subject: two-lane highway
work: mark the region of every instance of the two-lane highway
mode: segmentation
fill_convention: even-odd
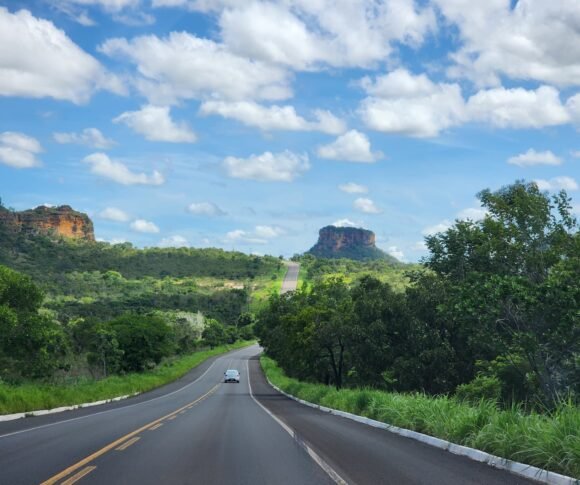
[[[259,346],[252,346],[217,358],[195,370],[189,378],[151,394],[119,403],[108,409],[82,410],[0,424],[0,484],[72,483],[125,484],[318,484],[333,483],[329,476],[299,443],[306,443],[315,454],[347,483],[374,484],[526,484],[531,482],[408,439],[300,405],[276,392],[267,383],[258,364]],[[241,384],[222,384],[223,372],[229,368],[237,368],[241,373]],[[269,413],[298,435],[294,438]]]

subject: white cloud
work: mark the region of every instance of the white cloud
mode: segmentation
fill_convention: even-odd
[[[200,215],[213,217],[214,216],[221,216],[227,214],[215,204],[211,202],[200,202],[198,203],[192,203],[187,207],[187,211],[195,215]]]
[[[337,227],[363,227],[363,225],[361,222],[357,222],[349,220],[348,218],[343,218],[345,219],[340,219],[332,223],[331,225]]]
[[[0,133],[0,163],[16,168],[30,168],[42,165],[41,161],[35,156],[42,151],[42,148],[39,142],[34,138],[19,132],[7,132]]]
[[[371,199],[367,198],[358,198],[354,201],[353,206],[354,208],[362,212],[369,214],[377,214],[382,213],[382,210],[378,207],[375,204]]]
[[[373,81],[368,78],[362,80],[361,85],[369,95],[359,106],[359,114],[366,125],[373,130],[422,138],[437,136],[441,131],[464,122],[466,118],[465,105],[459,84],[434,83],[424,74],[416,76],[403,69],[398,69],[386,75],[378,77]]]
[[[56,142],[62,144],[72,144],[70,143],[85,145],[93,148],[102,149],[107,149],[112,148],[116,143],[111,139],[106,138],[97,128],[86,128],[81,133],[69,132],[70,133],[56,132],[52,134]]]
[[[475,1],[471,0],[433,0],[448,21],[457,25],[461,47],[450,56],[456,64],[448,71],[451,76],[465,77],[480,85],[500,85],[503,75],[512,79],[532,80],[559,85],[580,85],[580,13],[577,0],[548,1],[544,0],[520,0],[516,2],[504,0]]]
[[[129,41],[123,38],[109,39],[98,49],[107,55],[126,59],[135,64],[137,68],[136,83],[138,89],[154,104],[163,105],[175,103],[183,99],[196,99],[205,98],[235,100],[260,99],[271,100],[285,99],[291,96],[289,85],[289,74],[286,69],[236,55],[223,45],[185,32],[172,32],[165,39],[153,35],[136,37]]]
[[[139,5],[141,0],[57,0],[56,4],[57,3],[68,4],[74,4],[86,6],[98,6],[102,8],[108,12],[117,12],[127,8],[133,8]]]
[[[269,239],[277,237],[284,234],[286,232],[282,228],[274,226],[258,225],[255,228],[254,233],[257,237],[262,238]]]
[[[576,125],[580,132],[580,93],[570,97],[566,102],[566,108],[569,114],[573,121]]]
[[[124,88],[118,78],[109,73],[98,61],[80,48],[61,30],[56,28],[52,22],[34,17],[28,10],[21,10],[13,14],[5,8],[0,7],[0,96],[16,96],[37,98],[48,97],[71,101],[78,104],[87,102],[95,91],[104,89],[123,94]]]
[[[135,219],[130,225],[131,229],[137,232],[146,233],[159,233],[160,231],[158,227],[152,222],[142,219]]]
[[[388,58],[392,51],[391,43],[398,42],[413,46],[420,45],[428,32],[435,28],[435,16],[430,6],[420,8],[414,0],[391,0],[379,3],[369,0],[351,0],[347,2],[337,2],[330,0],[294,0],[285,2],[219,2],[216,10],[221,10],[220,20],[221,34],[224,41],[231,49],[245,56],[287,66],[297,70],[314,69],[326,64],[337,67],[369,67]],[[199,6],[208,6],[206,1],[188,4]],[[229,4],[229,8],[221,9]]]
[[[344,192],[354,194],[364,194],[368,193],[368,187],[358,184],[351,182],[348,183],[339,185],[339,189]]]
[[[400,261],[405,261],[405,257],[404,253],[401,249],[396,246],[391,246],[387,248],[387,253]]]
[[[384,155],[380,152],[371,153],[371,146],[367,136],[363,133],[356,130],[351,130],[340,136],[333,142],[327,145],[320,146],[317,151],[318,156],[322,158],[336,160],[371,163],[379,159]]]
[[[163,248],[172,247],[177,247],[175,248],[184,247],[189,247],[190,245],[188,241],[185,237],[178,235],[174,235],[169,237],[161,239],[159,243],[159,247],[165,247]]]
[[[430,226],[425,227],[422,231],[422,234],[426,236],[431,236],[441,232],[445,232],[446,231],[452,227],[452,223],[448,220],[443,220],[443,221],[437,224]]]
[[[267,244],[268,242],[266,239],[255,237],[249,233],[243,230],[237,229],[239,230],[234,230],[227,233],[225,239],[224,243],[241,244]]]
[[[469,116],[472,120],[486,122],[501,128],[539,128],[567,123],[572,119],[560,101],[559,94],[555,88],[548,86],[542,86],[535,90],[527,90],[523,88],[504,89],[504,87],[480,91],[469,98],[467,106]]]
[[[570,153],[572,157],[576,158],[580,158],[580,150],[576,151],[571,151],[571,153]]]
[[[427,249],[428,249],[426,244],[425,241],[416,241],[411,248],[414,251],[427,251]]]
[[[318,131],[330,134],[339,134],[346,130],[345,123],[328,111],[316,110],[313,113],[315,121],[309,121],[298,115],[293,106],[288,105],[282,106],[264,106],[254,102],[248,101],[231,102],[210,100],[203,103],[200,108],[200,113],[204,115],[216,114],[225,118],[234,119],[246,125],[257,127],[265,131],[275,130],[298,131]]]
[[[113,207],[107,207],[98,214],[100,218],[117,222],[126,222],[130,219],[128,214],[120,209]]]
[[[541,165],[562,165],[562,160],[550,151],[537,152],[533,149],[529,149],[524,153],[512,157],[508,159],[508,163],[522,167]]]
[[[161,185],[165,181],[163,176],[159,171],[154,171],[149,175],[145,173],[137,173],[132,171],[126,166],[120,162],[112,160],[104,153],[94,153],[84,158],[83,162],[90,164],[91,168],[91,173],[110,179],[117,183],[125,185]]]
[[[192,143],[196,141],[196,136],[185,122],[175,122],[171,119],[169,107],[147,105],[142,107],[140,111],[124,112],[113,120],[114,123],[123,123],[129,127],[134,131],[144,136],[147,140],[154,141],[160,141],[178,143]]]
[[[460,211],[457,215],[458,219],[464,220],[469,219],[473,221],[477,221],[482,220],[488,215],[488,211],[486,209],[479,207],[481,208],[467,208]]]
[[[270,152],[266,152],[260,155],[252,155],[245,159],[242,158],[228,157],[223,161],[223,166],[229,176],[233,178],[248,179],[260,181],[275,181],[290,182],[310,168],[309,160],[307,155],[299,155],[287,150],[280,153],[274,154]]]
[[[560,176],[548,180],[542,179],[538,179],[534,181],[537,185],[540,190],[544,191],[557,191],[562,190],[571,191],[575,191],[579,189],[579,185],[573,178],[566,176]]]

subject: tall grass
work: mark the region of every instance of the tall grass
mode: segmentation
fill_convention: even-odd
[[[366,389],[336,389],[325,385],[302,382],[285,375],[272,359],[262,355],[261,364],[269,380],[283,390],[306,401],[364,416],[396,426],[409,429],[488,452],[495,455],[580,479],[580,409],[571,402],[563,402],[550,414],[527,413],[517,406],[502,411],[492,402],[483,400],[476,405],[470,405],[449,396],[430,396],[420,393],[402,394]]]
[[[180,378],[193,368],[209,358],[234,349],[249,345],[253,342],[239,342],[193,353],[189,355],[164,362],[151,371],[142,373],[133,373],[120,376],[111,376],[101,380],[97,380],[86,378],[71,384],[54,385],[31,382],[19,385],[10,385],[0,382],[0,415],[44,409],[50,409],[58,407],[102,400],[124,395],[144,392],[163,385]]]

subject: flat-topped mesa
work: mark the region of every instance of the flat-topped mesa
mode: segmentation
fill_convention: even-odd
[[[375,246],[376,237],[372,231],[359,228],[345,227],[327,226],[319,230],[319,238],[317,243],[307,253],[322,258],[345,258],[362,260],[375,259],[394,259]]]
[[[6,230],[13,233],[56,235],[74,239],[79,239],[89,241],[95,241],[93,222],[86,214],[76,211],[66,204],[62,206],[54,207],[40,206],[33,209],[17,212],[0,207],[0,224]]]

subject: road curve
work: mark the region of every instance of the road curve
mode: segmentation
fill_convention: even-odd
[[[528,484],[532,482],[400,436],[300,405],[275,391],[267,383],[258,364],[259,346],[253,346],[218,357],[196,369],[181,381],[142,396],[96,410],[85,409],[47,416],[0,423],[0,483],[9,485],[47,483],[140,484],[332,484],[331,479],[300,445],[306,443],[318,457],[348,483],[365,484]],[[227,368],[237,368],[241,373],[241,384],[222,384],[222,375]],[[298,438],[290,435],[264,408],[294,431]]]

